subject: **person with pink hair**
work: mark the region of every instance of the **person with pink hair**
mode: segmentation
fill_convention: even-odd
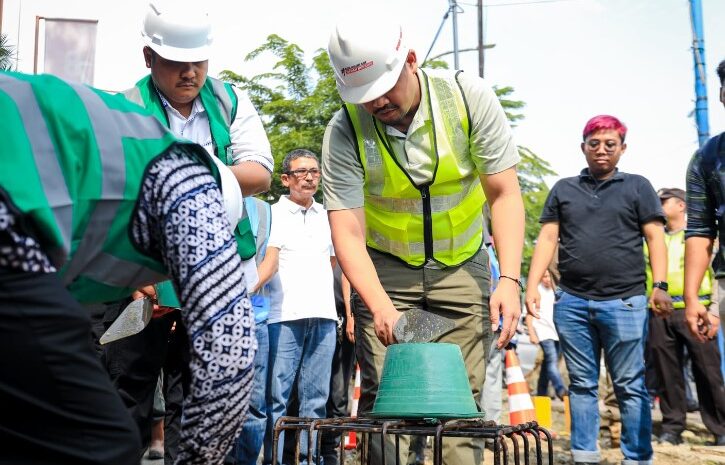
[[[648,304],[657,315],[667,315],[672,309],[671,299],[667,292],[667,261],[664,230],[665,219],[659,199],[649,181],[642,176],[620,172],[617,166],[627,147],[625,141],[627,128],[618,118],[601,114],[589,120],[584,127],[581,148],[588,165],[577,176],[560,179],[551,189],[540,218],[542,225],[528,275],[526,302],[529,313],[538,318],[541,297],[538,287],[558,245],[560,281],[555,294],[554,322],[570,377],[571,433],[571,450],[575,464],[599,463],[600,454],[597,442],[599,429],[598,386],[600,355],[603,350],[621,413],[622,427],[621,448],[625,465],[652,464],[651,430],[652,426],[648,393],[644,381],[644,346],[648,318],[643,237],[648,244],[654,287]]]

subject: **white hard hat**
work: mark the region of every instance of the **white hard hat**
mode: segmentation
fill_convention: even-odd
[[[208,60],[210,52],[210,46],[213,40],[211,23],[207,12],[188,2],[155,1],[150,1],[148,10],[144,18],[142,28],[142,36],[145,44],[165,59],[180,62],[195,62]]]
[[[367,23],[359,21],[353,23],[339,24],[331,35],[328,46],[328,52],[335,75],[338,91],[343,101],[356,104],[369,102],[385,94],[396,84],[406,60],[409,49],[405,44],[402,29],[399,24],[376,24],[373,28]]]
[[[209,155],[217,167],[220,175],[221,185],[221,190],[223,198],[224,207],[229,221],[232,233],[242,218],[244,209],[243,195],[238,182],[231,169],[215,156]]]

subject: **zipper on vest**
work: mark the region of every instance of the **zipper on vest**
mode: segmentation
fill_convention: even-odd
[[[420,187],[423,210],[423,225],[424,239],[425,261],[426,263],[433,259],[432,217],[429,186]]]

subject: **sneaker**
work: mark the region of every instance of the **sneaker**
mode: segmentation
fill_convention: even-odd
[[[709,441],[705,444],[708,446],[725,446],[725,435],[715,435],[714,440],[715,441]]]
[[[658,437],[658,442],[661,444],[675,445],[679,445],[683,442],[680,434],[673,433],[669,432],[664,432]]]

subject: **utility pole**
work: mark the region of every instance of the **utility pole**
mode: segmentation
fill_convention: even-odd
[[[694,62],[695,88],[696,101],[695,104],[695,117],[698,135],[699,146],[702,147],[709,137],[708,104],[706,84],[706,72],[704,48],[703,18],[701,0],[690,0],[690,16],[693,36],[692,43],[693,58]]]
[[[478,53],[479,75],[482,79],[484,76],[484,36],[483,9],[483,0],[477,0],[478,26]]]
[[[456,0],[449,0],[450,10],[452,13],[453,44],[454,60],[454,69],[458,70],[459,69],[458,36],[458,29],[457,18],[458,8]]]

